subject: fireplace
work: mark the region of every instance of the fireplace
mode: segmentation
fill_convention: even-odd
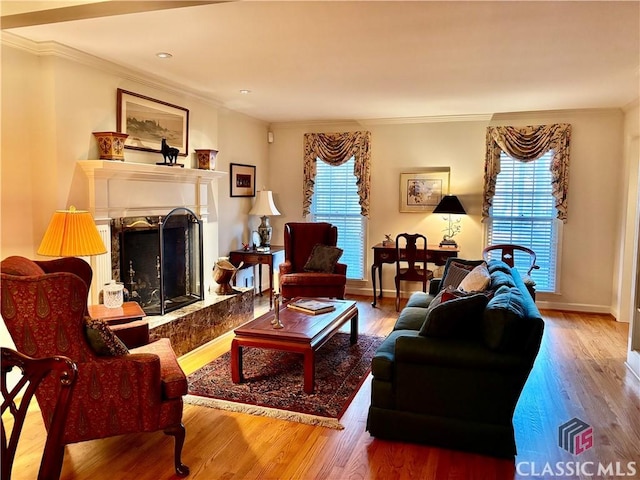
[[[202,221],[188,208],[181,207],[171,210],[167,215],[119,217],[111,220],[111,254],[112,276],[116,281],[122,282],[129,293],[130,299],[139,303],[147,315],[161,315],[204,299],[203,268],[203,244]]]

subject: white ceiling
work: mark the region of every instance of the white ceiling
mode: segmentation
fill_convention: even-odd
[[[640,2],[582,1],[474,1],[468,2],[446,1],[319,1],[246,1],[210,4],[18,27],[3,30],[37,42],[54,41],[138,71],[164,77],[227,107],[268,122],[378,119],[468,115],[524,111],[622,107],[638,99],[640,88]],[[172,59],[160,60],[154,54],[161,51],[173,53]],[[241,94],[240,89],[249,89],[251,94]]]

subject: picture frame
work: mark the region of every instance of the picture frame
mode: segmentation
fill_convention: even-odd
[[[229,176],[230,180],[230,197],[255,197],[256,193],[255,177],[256,171],[256,166],[252,165],[239,164],[235,163],[230,163],[230,172]]]
[[[404,172],[400,174],[400,212],[410,213],[411,212],[432,212],[434,208],[438,205],[444,195],[449,194],[450,171],[450,167],[433,167],[410,172]]]
[[[129,134],[125,142],[125,148],[129,149],[161,153],[162,138],[165,138],[168,145],[178,149],[178,156],[186,156],[188,152],[189,130],[189,109],[139,94],[118,88],[116,114],[117,132]]]

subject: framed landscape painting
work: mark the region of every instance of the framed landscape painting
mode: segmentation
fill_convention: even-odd
[[[129,135],[125,143],[125,148],[161,153],[162,138],[166,139],[167,144],[171,147],[177,148],[180,156],[187,156],[188,150],[189,110],[185,108],[125,90],[117,89],[117,126],[118,132],[125,133]]]
[[[249,165],[230,163],[230,197],[255,197],[255,181],[256,167],[253,165]]]
[[[400,173],[400,212],[431,212],[439,203],[443,196],[449,193],[449,183],[450,167],[440,167],[423,169],[415,172]]]

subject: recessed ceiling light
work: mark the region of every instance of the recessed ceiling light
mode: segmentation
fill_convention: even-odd
[[[172,56],[172,54],[165,52],[158,52],[160,53],[156,53],[156,56],[163,59],[171,58]]]
[[[241,89],[240,92],[242,94],[247,94],[251,93],[251,91],[247,89]]]

